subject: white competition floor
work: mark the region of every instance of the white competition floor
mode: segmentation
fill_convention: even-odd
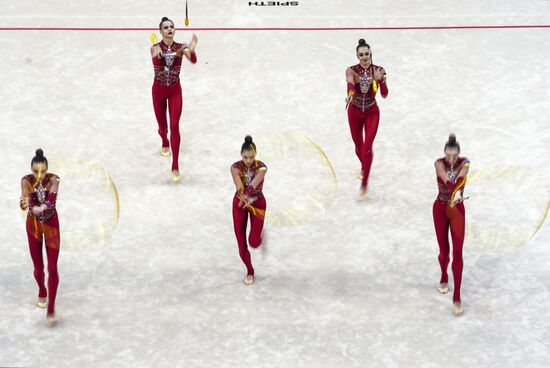
[[[169,161],[157,155],[160,144],[151,103],[152,68],[148,50],[151,31],[4,30],[9,27],[107,27],[154,28],[165,14],[183,26],[184,3],[60,1],[1,1],[0,154],[4,174],[0,178],[0,367],[257,367],[547,367],[550,360],[550,225],[544,219],[550,198],[549,91],[550,28],[308,31],[197,31],[199,63],[182,68],[184,103],[180,163],[184,178],[179,186],[169,183]],[[550,25],[550,1],[537,1],[521,4],[511,1],[421,1],[324,1],[303,0],[293,8],[249,7],[247,1],[190,1],[191,27],[377,27],[475,25]],[[59,263],[58,326],[47,328],[44,311],[33,306],[37,292],[19,202],[20,178],[28,172],[30,161],[37,147],[43,147],[52,171],[62,175],[58,206],[63,234]],[[468,225],[462,294],[465,315],[453,317],[451,295],[440,296],[435,288],[440,276],[431,213],[436,186],[433,164],[450,132],[455,132],[473,168],[466,206]],[[387,68],[390,97],[380,102],[381,121],[376,142],[369,201],[357,203],[358,167],[344,109],[346,67],[355,63],[355,45],[360,37],[372,45],[375,63]],[[257,280],[251,288],[243,285],[244,270],[232,230],[231,201],[234,189],[229,171],[246,133],[258,141],[259,156],[269,167],[264,189],[273,218],[266,225],[268,253],[252,252]],[[120,212],[116,229],[116,196],[101,171],[105,169],[118,189]],[[180,29],[175,40],[190,40],[192,31]],[[335,174],[334,178],[318,147],[325,153]]]

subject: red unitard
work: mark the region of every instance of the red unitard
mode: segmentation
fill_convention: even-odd
[[[463,157],[459,157],[453,167],[443,157],[437,160],[435,165],[443,164],[448,177],[450,181],[445,182],[441,177],[437,176],[437,180],[439,191],[438,196],[433,205],[433,215],[435,230],[440,252],[438,258],[441,270],[441,283],[448,283],[448,275],[447,270],[450,259],[449,229],[451,235],[453,247],[453,252],[452,269],[454,281],[454,285],[453,302],[460,301],[461,298],[460,293],[462,277],[463,263],[463,245],[465,234],[465,209],[462,201],[451,208],[450,201],[454,191],[457,189],[456,196],[461,196],[464,189],[465,177],[459,175],[464,165],[469,165],[469,161]]]
[[[26,224],[26,229],[30,252],[34,267],[34,276],[38,285],[39,289],[38,297],[43,298],[48,297],[47,314],[52,315],[55,311],[55,301],[59,280],[57,264],[60,246],[60,237],[58,217],[56,209],[57,189],[59,182],[59,177],[50,173],[40,182],[31,174],[23,177],[22,181],[27,182],[32,189],[28,195],[27,202],[27,206],[22,200],[20,205],[23,210],[29,209]],[[46,252],[48,263],[48,288],[46,289],[44,282],[44,267],[42,246],[45,241]],[[34,215],[31,210],[35,206],[40,206],[45,205],[46,209],[38,215]]]
[[[373,67],[364,68],[359,64],[347,68],[352,72],[355,83],[348,83],[348,94],[353,93],[353,97],[348,108],[348,119],[351,133],[355,148],[355,152],[362,166],[363,175],[361,187],[366,189],[373,159],[373,144],[377,133],[380,113],[375,99],[376,93],[372,87],[373,77]],[[382,97],[385,99],[388,93],[388,89],[385,78],[377,81]],[[374,68],[382,68],[374,65]]]
[[[183,102],[179,76],[183,58],[177,55],[178,50],[188,47],[184,44],[174,42],[169,46],[162,41],[158,44],[162,51],[161,57],[153,57],[153,63],[155,76],[152,88],[153,105],[155,114],[159,127],[158,132],[162,140],[162,147],[171,147],[172,153],[172,170],[179,170],[179,161],[178,163],[180,142],[179,121],[181,115]],[[168,126],[166,114],[167,109],[170,117],[170,142],[168,139]],[[195,64],[197,60],[195,52],[191,52],[191,62]]]
[[[249,208],[239,208],[240,199],[237,191],[234,196],[232,209],[235,236],[237,240],[240,256],[247,269],[247,275],[254,275],[254,270],[252,265],[250,253],[247,246],[246,234],[248,217],[250,216],[250,232],[248,242],[251,247],[256,248],[260,246],[262,242],[262,233],[264,222],[264,217],[253,213]],[[257,209],[262,210],[265,216],[266,205],[266,201],[262,191],[263,185],[263,180],[254,187],[249,186],[258,172],[267,170],[266,165],[262,162],[257,160],[248,168],[243,161],[235,162],[232,166],[233,169],[237,169],[247,197],[258,198],[251,204]]]

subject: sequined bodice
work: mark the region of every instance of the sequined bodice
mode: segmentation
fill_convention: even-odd
[[[41,222],[45,222],[57,215],[55,204],[54,204],[46,209],[39,215],[34,215],[30,209],[35,206],[39,206],[45,203],[49,193],[48,188],[51,180],[56,180],[57,176],[52,174],[48,174],[44,180],[40,182],[31,174],[24,177],[31,185],[33,191],[28,195],[30,196],[29,201],[27,205],[29,210],[28,215],[34,217]]]
[[[262,162],[258,160],[250,167],[247,167],[242,160],[234,163],[232,166],[239,170],[239,175],[244,188],[248,187],[256,175],[259,170],[266,170],[266,165]],[[262,196],[263,182],[262,180],[255,188],[254,194],[258,196]]]
[[[154,57],[153,61],[155,76],[155,80],[163,85],[170,86],[179,82],[179,75],[181,70],[182,58],[176,55],[180,49],[187,47],[185,44],[173,42],[170,46],[167,45],[162,41],[158,44],[162,51],[162,58]]]
[[[454,166],[452,166],[443,158],[438,159],[437,162],[442,162],[449,177],[455,185],[458,178],[458,175],[463,165],[467,159],[463,157],[458,157],[458,158]],[[450,200],[452,193],[448,189],[443,180],[437,175],[438,193],[438,199],[446,202]]]
[[[363,112],[376,105],[375,94],[372,87],[373,77],[372,72],[372,68],[363,69],[360,64],[349,67],[359,76],[359,82],[355,84],[355,94],[351,102],[351,104]]]

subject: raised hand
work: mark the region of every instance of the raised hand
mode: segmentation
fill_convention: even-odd
[[[193,33],[192,38],[189,47],[190,51],[193,52],[198,42],[198,39],[195,33],[194,35]]]
[[[385,72],[383,68],[374,68],[374,76],[375,80],[379,81],[382,80]]]
[[[156,44],[151,47],[151,55],[153,58],[156,57],[160,59],[163,55],[162,49],[161,48],[159,44]]]

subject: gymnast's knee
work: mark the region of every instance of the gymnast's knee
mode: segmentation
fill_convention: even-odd
[[[262,238],[252,239],[253,238],[249,239],[249,245],[253,248],[257,248],[261,245],[262,241]]]

